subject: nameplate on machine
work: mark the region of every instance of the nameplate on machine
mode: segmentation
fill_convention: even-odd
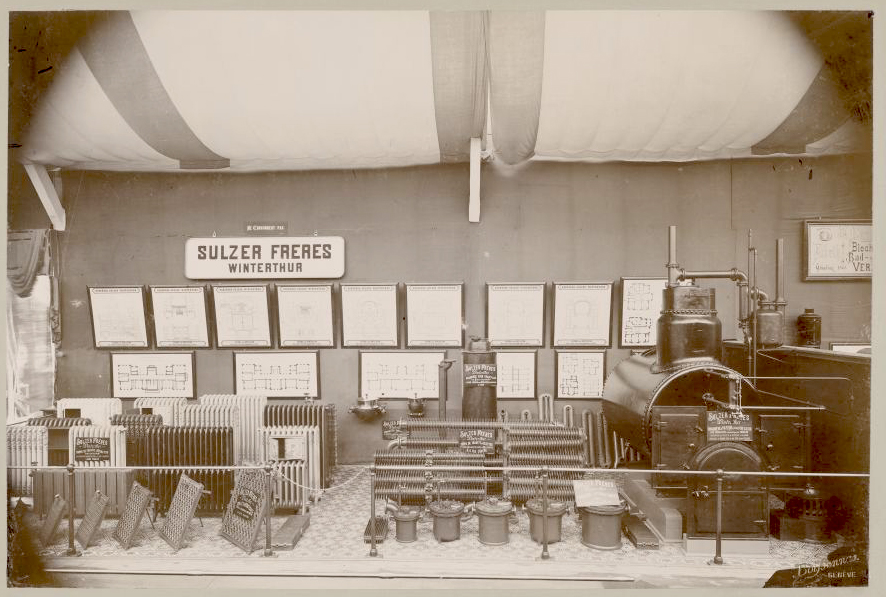
[[[82,462],[86,461],[91,462],[110,461],[110,438],[102,437],[79,437],[75,438],[74,453],[74,460]]]
[[[461,429],[459,432],[459,450],[463,452],[478,454],[489,454],[494,452],[494,439],[495,431],[482,429]]]
[[[219,237],[189,238],[185,244],[185,276],[190,279],[242,279],[339,278],[343,276],[345,264],[345,245],[343,237],[313,237]]]
[[[749,414],[735,411],[707,411],[707,441],[753,441],[753,432],[751,418]]]

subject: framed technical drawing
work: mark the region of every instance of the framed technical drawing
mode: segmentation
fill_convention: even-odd
[[[271,347],[271,336],[269,319],[268,290],[267,285],[246,285],[244,286],[212,286],[216,337],[216,346],[220,348],[231,347]]]
[[[863,342],[829,342],[829,350],[836,352],[855,354],[862,354],[871,355],[871,344]]]
[[[399,347],[397,297],[397,284],[373,285],[359,285],[341,284],[342,331],[342,347]]]
[[[621,278],[621,303],[619,348],[642,348],[655,346],[657,335],[656,331],[662,305],[663,291],[667,284],[667,278]]]
[[[299,286],[277,285],[276,288],[279,347],[334,347],[332,285]]]
[[[570,351],[556,350],[555,355],[556,385],[556,398],[571,399],[598,398],[602,397],[605,374],[605,351]]]
[[[364,399],[407,398],[439,398],[439,363],[446,358],[446,351],[359,351],[359,396]]]
[[[545,283],[515,283],[513,284],[487,284],[487,337],[491,347],[524,346],[533,346],[540,347],[544,345],[544,333]]]
[[[610,281],[602,283],[578,283],[572,284],[554,283],[553,288],[554,295],[553,336],[552,343],[554,347],[573,347],[592,346],[609,348],[611,344],[611,308],[613,285]]]
[[[464,309],[463,294],[463,284],[416,284],[406,283],[406,347],[463,347],[463,328]]]
[[[125,398],[160,397],[167,398],[196,398],[195,352],[133,352],[111,353],[111,372],[112,398]]]
[[[210,346],[209,338],[206,293],[204,286],[152,286],[148,289],[151,303],[155,344],[156,348],[181,348],[185,347],[206,348]]]
[[[144,289],[140,286],[93,287],[88,287],[89,307],[92,319],[94,344],[96,348],[148,348],[149,344],[146,323]]]
[[[234,376],[235,394],[256,394],[270,397],[291,398],[319,398],[319,351],[278,351],[268,352],[234,352]]]
[[[496,352],[496,364],[497,380],[496,395],[497,399],[535,399],[537,391],[536,373],[537,367],[537,351],[518,351]]]
[[[872,220],[805,220],[804,225],[804,281],[827,280],[845,280],[868,279],[872,278]]]

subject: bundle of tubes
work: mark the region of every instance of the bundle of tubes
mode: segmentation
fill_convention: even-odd
[[[586,459],[590,467],[597,468],[616,468],[622,464],[640,462],[644,459],[642,453],[629,444],[617,432],[610,430],[606,417],[601,413],[589,410],[584,410],[582,416],[587,442],[586,441],[587,450]]]
[[[511,466],[583,467],[585,462],[584,455],[586,450],[584,434],[580,428],[558,426],[548,422],[536,422],[535,424],[516,427],[507,430],[504,444],[506,463]],[[528,471],[509,471],[507,478],[507,493],[510,500],[521,505],[538,494],[538,475]],[[562,472],[551,472],[548,478],[548,498],[559,501],[570,502],[574,501],[572,481],[581,478],[580,473]]]
[[[375,486],[377,499],[391,498],[405,504],[418,504],[423,505],[439,498],[470,502],[484,499],[488,492],[485,455],[455,452],[439,452],[415,450],[384,450],[375,452],[374,463],[378,466],[422,466],[431,467],[443,465],[460,468],[456,471],[437,471],[395,470],[383,469],[378,472]]]

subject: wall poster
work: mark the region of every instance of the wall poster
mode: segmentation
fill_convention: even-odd
[[[234,352],[234,362],[235,394],[293,398],[319,398],[319,351],[284,351],[262,352]]]
[[[153,353],[127,352],[125,353],[111,353],[111,370],[112,398],[125,398],[159,397],[168,398],[196,398],[196,384],[194,372],[195,352],[159,352]]]
[[[150,290],[155,340],[155,347],[160,348],[180,348],[184,347],[207,348],[209,344],[206,292],[204,286],[151,286]]]
[[[397,284],[373,285],[357,285],[341,284],[342,331],[342,347],[395,347],[399,345],[398,329]]]
[[[633,348],[652,347],[656,345],[657,335],[657,322],[662,307],[663,291],[667,284],[667,278],[621,278],[621,300],[620,335],[619,348]]]
[[[555,352],[556,388],[556,399],[598,398],[602,397],[605,374],[605,353],[601,351],[567,351],[559,350]]]
[[[513,284],[487,284],[487,337],[491,347],[520,346],[543,346],[545,283],[515,283]]]
[[[532,351],[520,351],[496,352],[496,372],[497,376],[496,389],[496,395],[497,399],[516,398],[535,399],[537,389],[536,375],[537,363],[537,351]]]
[[[228,347],[271,347],[271,341],[268,302],[268,289],[266,285],[252,285],[248,286],[212,286],[213,294],[216,337],[216,344],[219,348]]]
[[[94,343],[96,348],[145,348],[149,347],[145,314],[144,292],[142,286],[114,286],[112,287],[88,287],[89,305],[92,318]]]
[[[407,347],[463,347],[463,284],[458,284],[406,284],[407,338]]]
[[[299,286],[276,285],[279,340],[279,347],[334,347],[332,285]]]
[[[806,220],[804,224],[805,253],[804,268],[804,281],[867,279],[872,278],[872,220]]]
[[[359,397],[372,399],[385,398],[439,398],[439,363],[446,358],[446,351],[361,351],[359,357]]]
[[[553,347],[573,347],[588,346],[611,347],[611,304],[613,285],[610,281],[604,283],[554,284]]]

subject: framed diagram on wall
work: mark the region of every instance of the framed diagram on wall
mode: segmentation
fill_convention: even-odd
[[[284,398],[320,398],[319,355],[318,351],[276,351],[270,352],[244,351],[234,353],[234,376],[235,394],[256,395]]]
[[[605,351],[571,351],[559,350],[555,352],[556,388],[556,398],[569,399],[596,398],[602,397],[605,374]]]
[[[610,281],[601,283],[577,283],[571,284],[555,283],[553,287],[554,297],[553,336],[552,343],[554,347],[579,347],[584,346],[611,347],[611,306],[613,285]]]
[[[359,360],[359,394],[361,398],[377,399],[382,398],[439,398],[439,363],[446,358],[446,351],[360,351]]]
[[[497,399],[535,399],[537,391],[536,373],[537,367],[537,351],[517,351],[495,352],[497,381],[496,395]]]
[[[115,352],[110,354],[111,372],[112,398],[134,398],[153,397],[176,398],[192,398],[196,397],[195,352]]]
[[[544,309],[545,283],[532,283],[496,284],[490,283],[486,285],[487,293],[487,337],[491,347],[524,346],[542,347],[544,343]]]
[[[663,291],[667,284],[667,278],[621,278],[621,300],[619,348],[637,348],[652,347],[656,345],[657,337],[657,322],[662,307]]]
[[[342,331],[342,347],[399,347],[398,327],[397,284],[371,285],[341,284]]]
[[[804,224],[804,243],[805,247],[804,272],[804,281],[870,279],[872,275],[872,220],[806,220]]]
[[[276,285],[279,347],[334,347],[333,301],[331,285],[298,286],[292,285]]]
[[[463,321],[464,317],[463,284],[416,284],[406,283],[406,303],[407,323],[406,327],[407,347],[463,347]]]
[[[216,336],[216,344],[219,348],[232,347],[271,347],[271,336],[269,319],[268,290],[266,285],[217,286],[212,286]]]
[[[146,323],[144,289],[140,286],[125,286],[93,287],[88,287],[89,309],[91,314],[94,343],[95,348],[147,348],[149,344]]]
[[[150,294],[155,344],[156,348],[180,348],[184,347],[205,348],[210,346],[208,327],[206,292],[204,286],[150,286]]]

